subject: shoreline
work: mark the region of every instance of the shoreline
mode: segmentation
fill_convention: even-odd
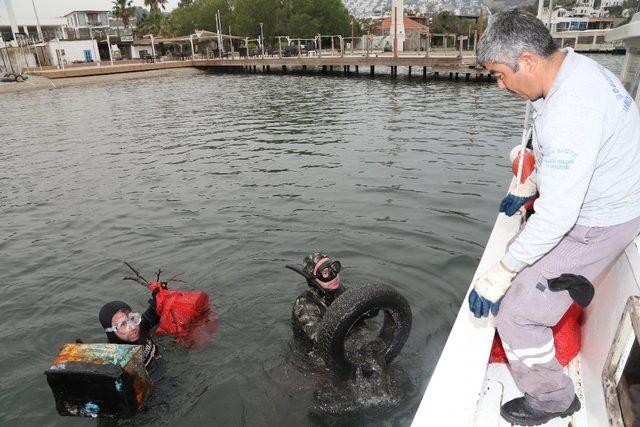
[[[179,68],[112,74],[81,77],[74,77],[55,79],[50,79],[47,77],[30,74],[28,79],[23,83],[11,82],[0,83],[0,95],[6,94],[30,92],[40,90],[49,90],[105,83],[113,83],[141,79],[163,77],[186,77],[206,74],[206,72],[195,68],[187,67],[189,68]]]

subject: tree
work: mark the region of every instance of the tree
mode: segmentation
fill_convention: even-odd
[[[175,27],[167,15],[166,15],[158,11],[156,12],[146,13],[139,18],[137,22],[137,31],[139,35],[152,34],[163,37],[170,37],[178,34]]]
[[[326,35],[334,35],[341,34],[346,36],[351,34],[351,18],[341,0],[181,0],[178,7],[172,11],[161,26],[165,32],[172,31],[177,35],[190,34],[196,29],[216,31],[215,14],[219,9],[223,28],[220,30],[226,33],[231,25],[234,34],[240,34],[253,38],[260,36],[260,23],[263,23],[265,39],[274,44],[276,36],[287,35],[293,37],[312,37],[319,33]],[[156,17],[152,19],[150,13],[144,24],[157,27],[160,23],[160,18]],[[145,4],[152,8],[150,0],[145,0]]]
[[[168,1],[169,0],[144,0],[144,5],[149,7],[149,9],[151,13],[160,11],[160,6],[164,11],[166,7],[167,6],[165,6]]]
[[[193,33],[196,29],[216,32],[216,23],[215,14],[219,9],[223,27],[221,31],[226,33],[230,24],[232,24],[231,10],[227,0],[193,0],[191,4],[182,6],[175,9],[170,14],[169,19],[178,35],[184,35]]]
[[[113,4],[114,4],[112,12],[114,16],[121,19],[126,29],[128,27],[130,19],[134,13],[134,9],[132,6],[132,0],[113,0]]]
[[[622,15],[623,10],[624,10],[622,6],[618,5],[614,5],[607,8],[608,12],[609,12],[609,16],[614,17],[621,17]]]
[[[538,6],[534,3],[535,4],[522,5],[518,7],[518,8],[530,13],[534,15],[537,15]]]
[[[459,34],[467,34],[469,30],[473,31],[479,28],[474,19],[462,18],[445,11],[443,11],[434,16],[433,20],[430,26],[430,32],[438,34],[446,33]]]
[[[625,0],[622,5],[623,10],[629,10],[630,12],[630,16],[639,11],[640,9],[640,0]]]

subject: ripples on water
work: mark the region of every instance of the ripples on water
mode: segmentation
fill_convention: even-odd
[[[92,421],[58,417],[43,373],[64,343],[80,338],[90,343],[103,341],[96,315],[102,303],[121,298],[142,310],[147,297],[137,285],[119,280],[127,273],[120,260],[126,258],[148,273],[159,267],[168,272],[186,272],[187,287],[205,289],[212,297],[221,322],[211,349],[189,352],[164,338],[158,339],[169,365],[170,380],[152,404],[152,409],[135,420],[141,424],[291,425],[332,423],[332,418],[308,418],[318,377],[293,357],[289,310],[304,286],[296,274],[284,269],[284,263],[299,263],[308,251],[321,248],[342,261],[344,283],[382,281],[397,287],[411,303],[414,317],[412,335],[394,364],[405,376],[403,404],[377,416],[375,423],[408,424],[419,402],[493,225],[499,199],[507,189],[509,149],[519,142],[524,105],[488,84],[308,76],[203,75],[180,78],[160,78],[3,96],[0,209],[3,223],[0,250],[1,373],[0,424],[43,425],[87,425]],[[618,69],[621,58],[597,57],[608,62]]]

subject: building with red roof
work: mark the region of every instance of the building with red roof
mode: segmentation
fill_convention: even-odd
[[[403,14],[405,37],[404,46],[398,50],[404,51],[409,50],[419,50],[421,43],[421,39],[424,35],[429,33],[429,27],[414,20]],[[379,35],[390,37],[389,45],[392,45],[392,40],[393,34],[390,34],[391,24],[391,17],[386,17],[376,25],[375,32]]]

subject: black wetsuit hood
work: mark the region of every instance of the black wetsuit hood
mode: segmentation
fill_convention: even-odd
[[[111,301],[103,306],[100,310],[99,315],[99,320],[103,328],[104,329],[112,327],[112,319],[114,314],[121,310],[127,310],[132,311],[131,307],[123,301]],[[109,343],[122,344],[129,344],[131,343],[120,339],[114,332],[105,332]]]

